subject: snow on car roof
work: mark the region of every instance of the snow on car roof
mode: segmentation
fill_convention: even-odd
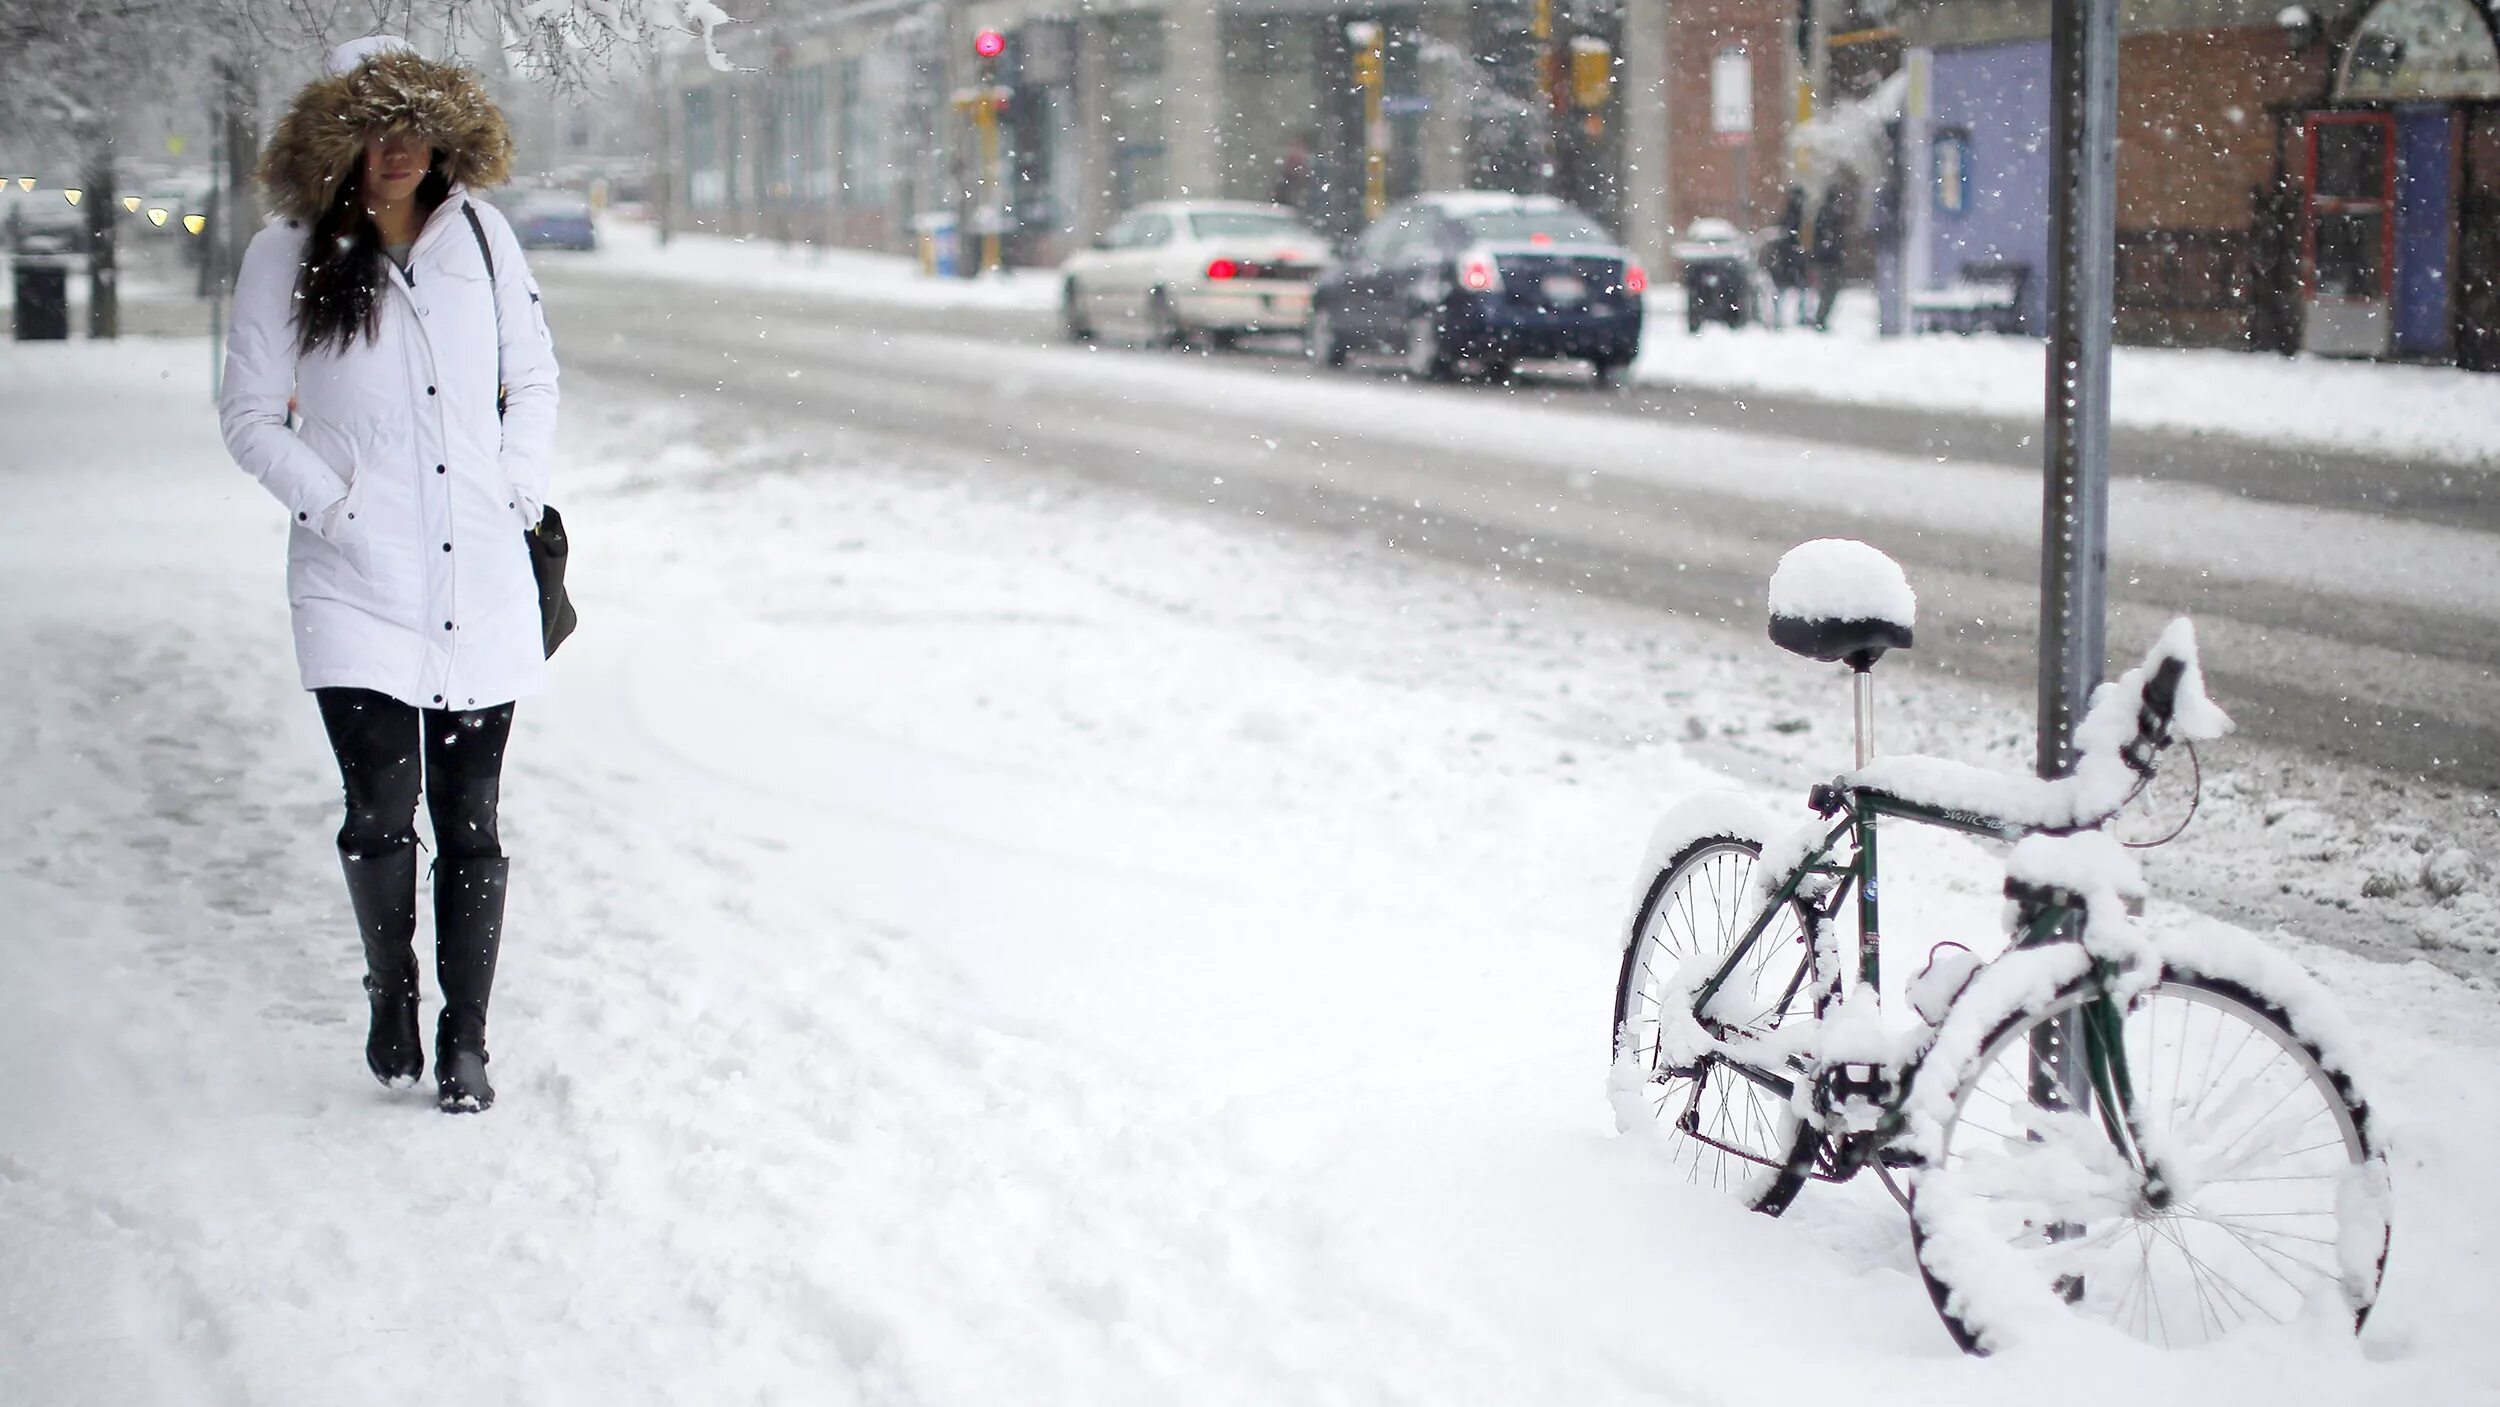
[[[1422,194],[1414,198],[1420,202],[1429,203],[1453,215],[1512,210],[1558,210],[1566,208],[1565,203],[1556,197],[1489,191],[1454,191]]]
[[[1142,203],[1130,208],[1129,213],[1164,213],[1168,214],[1221,212],[1280,213],[1299,219],[1300,215],[1288,206],[1263,202],[1228,200],[1165,200]]]

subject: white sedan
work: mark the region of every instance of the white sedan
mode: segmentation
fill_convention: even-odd
[[[1241,202],[1177,201],[1142,205],[1126,212],[1096,244],[1071,256],[1062,266],[1062,314],[1066,332],[1074,340],[1089,340],[1099,332],[1130,332],[1162,345],[1185,345],[1202,337],[1221,346],[1244,334],[1266,332],[1299,333],[1308,322],[1311,288],[1330,257],[1330,244],[1288,207]]]

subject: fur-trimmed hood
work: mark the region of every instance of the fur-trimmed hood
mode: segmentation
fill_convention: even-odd
[[[295,98],[264,152],[258,173],[275,212],[310,223],[326,207],[339,181],[361,157],[367,133],[376,128],[416,131],[440,152],[442,169],[452,183],[474,189],[499,185],[508,179],[513,147],[506,121],[470,71],[451,64],[433,62],[405,49],[372,53],[347,72],[311,82]]]

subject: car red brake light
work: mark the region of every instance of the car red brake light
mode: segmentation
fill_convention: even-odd
[[[1625,291],[1636,295],[1645,293],[1648,286],[1648,280],[1644,269],[1636,264],[1628,264],[1626,268],[1624,280]]]
[[[1485,292],[1495,289],[1499,282],[1497,271],[1491,259],[1477,255],[1466,260],[1461,269],[1460,280],[1463,286],[1470,291]]]
[[[1206,277],[1211,280],[1226,280],[1236,278],[1240,273],[1240,266],[1231,259],[1218,258],[1207,264]]]
[[[1532,245],[1541,246],[1550,246],[1554,242],[1552,234],[1544,232],[1533,232],[1529,237],[1529,241]]]

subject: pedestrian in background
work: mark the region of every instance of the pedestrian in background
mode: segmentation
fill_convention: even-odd
[[[1856,196],[1854,179],[1844,173],[1827,189],[1814,217],[1809,254],[1816,297],[1813,325],[1817,331],[1828,331],[1831,314],[1842,284],[1847,241],[1856,217]]]
[[[1805,291],[1808,277],[1803,241],[1805,195],[1802,189],[1792,185],[1786,192],[1778,225],[1769,232],[1763,248],[1762,267],[1772,292],[1768,322],[1774,327],[1787,325],[1791,301],[1794,297],[1796,315],[1801,321],[1805,314]]]
[[[504,118],[467,70],[422,59],[404,40],[378,36],[333,51],[327,74],[298,93],[263,156],[259,174],[278,218],[251,241],[237,282],[219,413],[228,449],[289,511],[288,589],[300,679],[314,695],[343,779],[346,815],[336,840],[366,960],[369,1069],[387,1085],[415,1082],[424,1071],[416,955],[417,809],[421,791],[433,823],[436,968],[442,999],[434,1053],[439,1107],[456,1112],[491,1106],[484,1024],[500,946],[509,872],[497,828],[500,775],[517,699],[541,686],[545,665],[538,592],[524,535],[546,502],[557,407],[557,366],[524,255],[503,216],[471,192],[505,180],[512,147]]]

